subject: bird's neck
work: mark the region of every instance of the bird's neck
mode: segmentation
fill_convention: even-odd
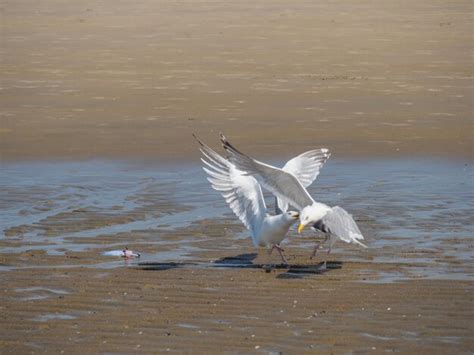
[[[285,213],[282,214],[271,216],[266,217],[275,222],[273,223],[276,223],[282,226],[286,226],[289,227],[294,224],[297,220],[289,216]]]

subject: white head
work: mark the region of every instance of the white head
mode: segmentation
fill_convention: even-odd
[[[288,211],[284,213],[286,219],[290,222],[295,222],[300,216],[299,212],[293,211]]]
[[[302,232],[306,225],[315,223],[325,216],[330,209],[330,207],[320,203],[315,202],[311,205],[304,208],[301,212],[299,217],[300,219],[300,223],[298,227],[298,233]]]

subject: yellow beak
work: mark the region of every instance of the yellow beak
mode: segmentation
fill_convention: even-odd
[[[301,234],[301,233],[305,227],[305,224],[300,223],[298,227],[298,233]]]

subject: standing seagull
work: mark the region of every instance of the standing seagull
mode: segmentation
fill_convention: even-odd
[[[272,193],[278,198],[295,207],[300,211],[299,220],[298,233],[302,232],[306,225],[311,224],[313,228],[326,234],[326,240],[330,239],[329,254],[335,241],[340,239],[348,243],[355,243],[363,247],[367,247],[361,242],[364,238],[351,215],[339,206],[331,207],[315,201],[309,194],[305,187],[295,174],[258,161],[246,155],[238,150],[221,134],[221,141],[224,147],[229,154],[229,159],[237,168],[258,179],[261,185]],[[318,243],[314,249],[311,257],[314,257],[321,243]]]
[[[283,263],[287,264],[280,243],[286,236],[289,229],[299,218],[299,213],[292,211],[286,212],[288,205],[284,203],[276,208],[283,213],[272,216],[268,214],[260,185],[255,178],[238,169],[228,160],[221,156],[193,135],[200,145],[200,150],[204,156],[200,159],[206,165],[202,168],[209,175],[208,180],[213,188],[220,192],[233,211],[250,232],[255,247],[261,246],[267,248],[269,255],[275,248],[280,253]],[[285,166],[306,183],[311,184],[317,176],[321,167],[329,157],[327,150],[319,149],[304,153],[290,160]],[[306,169],[300,169],[302,165]]]

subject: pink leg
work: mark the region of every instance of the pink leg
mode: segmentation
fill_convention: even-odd
[[[286,258],[285,258],[283,254],[284,250],[280,245],[276,244],[272,246],[273,247],[269,250],[269,254],[270,256],[274,248],[275,249],[278,251],[278,252],[284,264],[288,264],[288,262]]]
[[[279,244],[275,244],[272,249],[274,248],[278,250],[279,251],[285,252],[284,251],[284,250]]]
[[[314,249],[310,257],[310,259],[313,259],[315,256],[321,244],[321,242],[319,242],[314,248]]]
[[[277,249],[282,260],[284,265],[288,264],[288,262],[284,255],[283,256],[283,251],[284,251],[280,246],[276,246],[276,250]]]
[[[325,234],[325,239],[322,241],[318,243],[317,244],[314,249],[310,257],[310,259],[313,259],[315,256],[318,250],[322,244],[326,243],[326,241],[330,238],[326,235]]]
[[[329,255],[336,241],[337,240],[335,236],[333,236],[332,234],[330,239],[328,252],[327,254]]]

